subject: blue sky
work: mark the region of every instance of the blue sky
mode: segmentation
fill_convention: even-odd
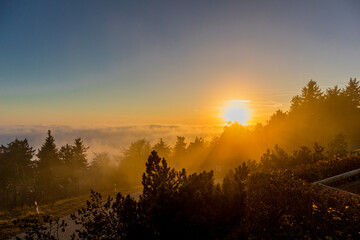
[[[235,99],[251,100],[257,120],[261,121],[278,108],[286,109],[292,96],[300,92],[302,86],[311,79],[316,80],[323,89],[337,84],[342,86],[352,77],[359,77],[360,49],[360,1],[350,1],[170,1],[0,1],[0,108],[3,112],[0,125],[24,124],[106,125],[153,123],[172,124],[217,124],[221,122],[218,112],[222,102]]]

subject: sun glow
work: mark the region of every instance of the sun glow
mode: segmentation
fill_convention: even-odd
[[[223,119],[227,122],[233,122],[231,123],[237,122],[243,125],[247,125],[250,118],[251,110],[252,109],[249,109],[247,105],[250,102],[247,100],[234,100],[227,102],[227,103],[223,110]]]

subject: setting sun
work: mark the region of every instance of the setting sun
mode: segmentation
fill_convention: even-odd
[[[250,114],[251,112],[247,105],[247,103],[250,101],[246,100],[232,100],[234,101],[229,101],[227,105],[224,108],[223,113],[223,117],[226,122],[237,122],[243,125],[249,124],[248,123],[249,118],[250,120]]]

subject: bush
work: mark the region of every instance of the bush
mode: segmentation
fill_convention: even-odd
[[[253,239],[285,239],[296,239],[309,238],[314,239],[339,238],[360,238],[360,203],[358,198],[325,189],[313,185],[308,182],[316,178],[315,174],[325,175],[326,171],[334,172],[337,167],[343,170],[355,165],[355,159],[341,159],[330,161],[321,161],[307,165],[302,165],[294,170],[259,170],[250,172],[245,163],[228,173],[224,179],[222,185],[215,185],[212,171],[198,174],[187,175],[185,170],[177,171],[168,167],[165,159],[161,159],[153,151],[146,162],[146,171],[143,175],[143,192],[138,202],[129,196],[116,195],[116,199],[108,198],[105,202],[100,194],[93,191],[91,201],[87,202],[87,206],[71,217],[83,227],[73,235],[73,239]],[[43,231],[44,225],[38,224],[33,225],[36,231]]]

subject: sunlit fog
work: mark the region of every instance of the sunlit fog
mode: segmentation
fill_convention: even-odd
[[[288,1],[247,0],[151,1],[82,0],[70,1],[50,0],[14,1],[2,0],[0,8],[0,239],[103,240],[144,239],[157,240],[320,239],[360,239],[360,18],[360,0],[318,0]]]

